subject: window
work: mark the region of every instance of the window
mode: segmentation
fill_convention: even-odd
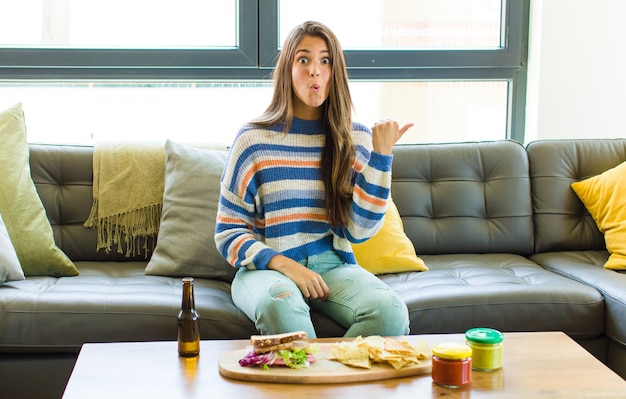
[[[191,48],[235,48],[237,44],[237,2],[233,0],[210,1],[202,0],[186,0],[178,2],[167,0],[82,0],[21,0],[17,2],[0,2],[0,15],[4,16],[0,29],[1,42],[19,47],[46,48]]]
[[[298,2],[288,1],[281,1],[279,11],[279,43],[283,42],[290,30],[301,21],[308,19],[325,21],[341,40],[343,48],[351,50],[366,49],[389,50],[450,49],[498,49],[502,44],[502,0],[484,0],[478,1],[456,0],[420,0],[406,1],[354,0],[350,1],[318,0],[314,9],[303,7]],[[358,16],[353,23],[346,23],[346,16]],[[357,11],[361,9],[368,10],[365,14]],[[331,8],[333,13],[327,13]]]
[[[513,138],[523,143],[523,130],[526,71],[524,63],[528,24],[528,0],[318,0],[315,9],[290,0],[182,0],[175,2],[160,0],[25,0],[0,3],[0,109],[19,101],[24,105],[30,142],[90,143],[111,139],[205,141],[230,143],[241,124],[263,112],[273,92],[269,76],[284,37],[292,27],[306,19],[317,19],[329,25],[340,39],[346,54],[355,109],[355,119],[369,125],[385,116],[416,124],[401,142],[433,142]]]

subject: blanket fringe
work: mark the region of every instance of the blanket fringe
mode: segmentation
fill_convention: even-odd
[[[98,218],[97,214],[98,204],[98,200],[94,199],[92,210],[87,220],[84,224],[85,227],[96,227],[98,240],[97,245],[97,250],[104,249],[106,253],[110,253],[113,246],[117,246],[117,253],[125,253],[125,257],[131,257],[143,252],[146,259],[155,246],[155,240],[150,238],[154,238],[158,235],[162,210],[162,204],[155,204],[135,209],[124,213]],[[152,245],[148,245],[150,241]]]

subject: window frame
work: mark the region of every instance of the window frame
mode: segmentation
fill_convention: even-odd
[[[11,47],[0,47],[0,80],[7,79],[13,80],[18,79],[73,80],[79,79],[94,80],[185,80],[228,79],[239,78],[248,79],[257,75],[246,72],[258,70],[258,0],[238,0],[237,10],[238,14],[238,47],[185,48],[150,48],[146,49],[128,48],[105,48],[27,47],[23,48]]]
[[[520,44],[524,39],[523,23],[522,19],[513,18],[514,15],[523,15],[524,5],[528,6],[528,0],[502,0],[503,12],[502,18],[505,26],[502,40],[503,46],[498,48],[478,49],[446,49],[386,50],[354,50],[344,49],[347,66],[356,73],[361,70],[366,71],[386,70],[393,74],[402,74],[415,69],[450,68],[517,68],[523,60]],[[260,8],[260,20],[268,21],[260,25],[261,35],[265,40],[261,43],[260,68],[272,68],[279,51],[278,34],[278,4],[280,0],[260,0],[268,5]],[[359,74],[354,78],[360,78]]]
[[[218,80],[255,81],[268,79],[279,51],[279,0],[238,0],[238,46],[234,48],[146,49],[34,48],[0,47],[0,81],[41,81],[106,80],[142,81],[157,80],[164,81],[214,81]],[[378,81],[455,81],[505,80],[509,83],[506,137],[524,143],[524,126],[527,70],[526,65],[530,0],[502,0],[504,30],[501,47],[493,49],[440,49],[394,50],[344,50],[350,79]]]

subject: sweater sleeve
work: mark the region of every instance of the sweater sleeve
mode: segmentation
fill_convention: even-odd
[[[393,156],[380,154],[372,151],[371,146],[371,131],[363,126],[360,132],[357,128],[357,154],[354,166],[355,175],[354,180],[353,202],[349,224],[343,230],[343,235],[352,242],[359,243],[367,240],[377,233],[382,226],[387,206],[387,202],[390,195],[391,177]]]
[[[230,264],[236,267],[246,267],[250,269],[266,269],[270,259],[278,253],[260,240],[255,228],[257,223],[253,193],[253,187],[249,187],[255,179],[244,179],[246,166],[242,159],[241,152],[237,146],[233,146],[221,180],[221,188],[216,220],[215,243],[218,250]]]

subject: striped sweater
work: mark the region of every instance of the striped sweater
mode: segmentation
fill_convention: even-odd
[[[374,235],[381,227],[390,191],[392,156],[372,152],[371,130],[362,124],[353,123],[353,137],[356,148],[356,156],[353,168],[353,201],[348,224],[345,228],[333,228],[328,221],[325,209],[324,185],[321,179],[321,153],[325,139],[322,121],[308,121],[295,118],[289,133],[282,133],[283,125],[269,130],[248,125],[237,134],[221,179],[221,190],[216,222],[215,241],[218,249],[232,266],[253,269],[266,269],[271,258],[279,253],[296,261],[333,249],[349,264],[357,264],[350,243],[362,242]]]

